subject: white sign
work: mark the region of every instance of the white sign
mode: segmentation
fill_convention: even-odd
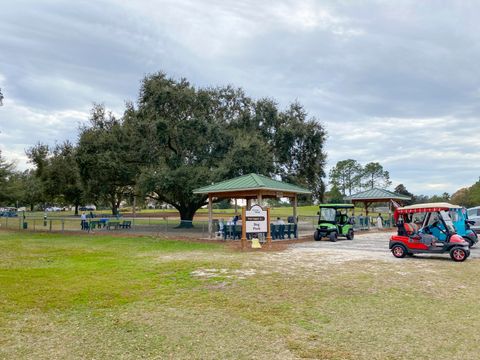
[[[268,227],[267,220],[267,211],[263,210],[259,205],[254,205],[250,210],[245,212],[246,222],[246,233],[263,233],[267,232]]]

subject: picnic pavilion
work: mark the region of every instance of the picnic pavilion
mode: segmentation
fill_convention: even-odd
[[[235,214],[237,211],[237,199],[245,199],[247,210],[251,209],[252,201],[254,201],[261,206],[263,199],[272,198],[289,198],[293,206],[293,214],[294,222],[297,223],[297,198],[298,194],[311,194],[311,191],[295,185],[272,179],[262,175],[252,173],[196,189],[192,192],[195,194],[208,194],[208,227],[209,235],[211,238],[213,219],[212,206],[214,199],[235,199]]]
[[[376,203],[388,203],[390,211],[391,209],[391,205],[397,202],[401,205],[403,201],[411,200],[411,197],[404,195],[396,193],[383,189],[374,188],[352,195],[344,197],[344,200],[351,201],[355,206],[357,203],[361,203],[365,206],[366,216],[368,219],[368,207]]]

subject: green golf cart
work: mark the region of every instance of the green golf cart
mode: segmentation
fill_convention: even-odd
[[[320,209],[318,213],[319,217],[317,228],[314,234],[314,238],[317,242],[326,236],[332,242],[336,242],[338,237],[345,237],[349,240],[353,240],[354,236],[353,224],[347,212],[349,210],[354,210],[354,204],[321,204],[319,207]]]

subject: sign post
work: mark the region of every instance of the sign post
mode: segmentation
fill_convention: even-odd
[[[270,245],[271,243],[271,237],[269,225],[269,208],[267,211],[263,210],[261,206],[255,204],[250,210],[242,209],[242,249],[246,247],[246,234],[259,233],[267,233],[267,244]]]
[[[267,236],[266,240],[267,244],[267,247],[271,247],[272,240],[271,233],[271,229],[269,224],[271,223],[270,218],[270,208],[267,208]]]
[[[242,230],[241,243],[241,247],[243,250],[246,246],[246,209],[244,208],[242,208]]]

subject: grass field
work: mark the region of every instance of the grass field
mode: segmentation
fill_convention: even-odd
[[[478,300],[480,296],[479,261],[470,259],[462,264],[432,258],[415,261],[328,261],[328,254],[319,253],[315,264],[299,259],[287,261],[289,252],[235,252],[221,245],[164,240],[147,237],[71,236],[0,231],[0,359],[110,359],[114,358],[235,359],[477,359],[480,349]]]

